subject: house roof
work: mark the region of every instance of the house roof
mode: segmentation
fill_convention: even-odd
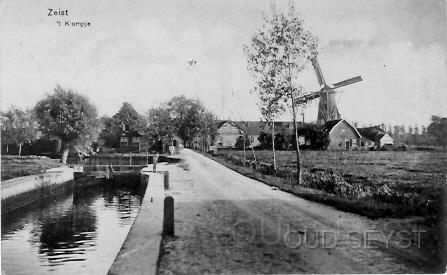
[[[137,137],[143,136],[144,133],[140,131],[137,131],[127,130],[125,131],[121,131],[121,136],[125,136],[128,137],[133,136],[131,137],[139,136]]]
[[[364,137],[370,140],[375,141],[380,141],[381,138],[387,134],[386,131],[385,131],[378,126],[371,126],[373,127],[368,127],[358,128],[358,130],[362,135]]]
[[[232,124],[232,122],[228,120],[222,120],[221,122],[220,120],[217,126],[219,127],[217,127],[218,129],[222,127],[226,122],[227,124],[227,122]]]
[[[264,121],[235,121],[225,120],[218,123],[218,128],[222,127],[227,122],[243,131],[244,131],[246,124],[247,134],[250,135],[257,135],[262,132],[269,132],[271,127],[271,123],[268,123]],[[293,122],[283,121],[275,121],[274,125],[275,127],[275,133],[283,132],[289,134],[293,134]]]
[[[329,132],[343,119],[339,119],[335,120],[329,121],[324,124],[323,129]]]
[[[353,126],[347,121],[343,119],[336,119],[338,120],[333,120],[326,122],[324,126],[323,125],[323,129],[329,133],[330,134],[333,129],[339,124],[343,122],[347,124],[358,136],[360,139],[362,136],[362,134]]]

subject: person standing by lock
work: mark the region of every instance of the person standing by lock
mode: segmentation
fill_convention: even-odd
[[[157,172],[157,167],[159,154],[157,152],[153,157],[153,172]]]

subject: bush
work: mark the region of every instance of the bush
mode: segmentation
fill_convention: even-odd
[[[380,151],[391,151],[393,150],[393,146],[390,144],[387,144],[383,145],[380,149]]]
[[[244,139],[245,141],[245,147],[246,149],[250,146],[250,142],[248,136],[245,137],[245,140],[243,136],[239,136],[236,141],[235,148],[235,149],[240,150],[242,150],[244,147]]]
[[[258,149],[263,150],[271,150],[272,146],[272,138],[271,134],[265,133],[266,132],[261,132],[258,137],[258,140],[260,144],[257,147]]]

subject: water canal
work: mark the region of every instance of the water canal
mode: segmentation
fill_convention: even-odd
[[[137,214],[143,198],[146,187],[146,182],[134,187],[126,186],[114,187],[110,185],[78,186],[74,181],[62,194],[41,200],[6,214],[2,213],[1,226],[1,252],[2,271],[8,274],[45,274],[53,272],[59,274],[106,274],[120,249]]]

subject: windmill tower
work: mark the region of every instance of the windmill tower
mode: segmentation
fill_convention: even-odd
[[[358,76],[330,85],[326,83],[320,67],[318,63],[316,56],[312,61],[312,64],[315,70],[317,77],[319,83],[321,88],[320,91],[314,92],[304,96],[298,98],[297,101],[299,103],[303,103],[320,97],[319,104],[318,114],[317,121],[317,125],[324,125],[327,121],[335,120],[340,118],[340,114],[338,110],[335,96],[338,92],[334,90],[351,84],[358,82],[362,80],[361,76]]]

